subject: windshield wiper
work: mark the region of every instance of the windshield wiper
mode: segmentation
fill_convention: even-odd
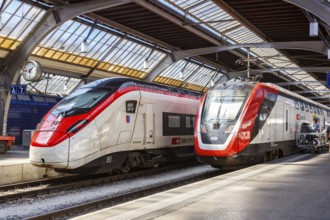
[[[216,121],[213,125],[213,129],[219,129],[220,127],[219,119],[220,121],[219,117],[221,110],[224,99],[224,96],[221,100],[219,108],[217,113],[216,120]]]
[[[68,116],[75,112],[79,111],[83,112],[88,110],[90,108],[82,107],[76,107],[72,108],[66,111],[61,112],[59,113],[64,115],[62,116]]]

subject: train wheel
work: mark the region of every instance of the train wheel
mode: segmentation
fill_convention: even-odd
[[[120,169],[121,172],[124,173],[129,173],[131,169],[131,168],[128,158],[123,164]]]
[[[0,141],[0,154],[3,154],[7,152],[9,148],[8,144],[6,142],[2,141]]]
[[[157,168],[161,165],[159,164],[161,163],[157,162],[153,164],[153,168]]]

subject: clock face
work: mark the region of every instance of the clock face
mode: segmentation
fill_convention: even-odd
[[[40,63],[39,63],[35,61],[27,61],[24,66],[22,70],[23,78],[28,81],[36,81],[40,79],[41,75],[41,67]]]

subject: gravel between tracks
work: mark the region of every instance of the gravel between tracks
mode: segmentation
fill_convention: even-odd
[[[99,186],[89,187],[76,190],[65,191],[54,194],[41,195],[37,197],[33,197],[0,204],[0,219],[23,219],[50,212],[95,200],[113,196],[139,189],[142,189],[162,183],[168,182],[175,180],[183,179],[197,175],[214,171],[215,169],[205,165],[202,165],[197,167],[187,168],[174,171],[169,171],[161,174],[138,178],[133,180],[127,180],[119,181]]]

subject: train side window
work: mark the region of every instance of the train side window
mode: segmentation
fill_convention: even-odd
[[[182,127],[180,125],[180,116],[178,115],[169,115],[168,118],[168,127],[171,128],[178,128]]]
[[[185,121],[186,119],[185,125],[186,123],[186,128],[192,128],[193,130],[194,126],[195,118],[194,116],[185,116]]]
[[[130,101],[126,101],[126,113],[135,113],[136,109],[137,101],[135,100],[128,100]]]
[[[308,112],[309,112],[309,106],[306,102],[305,104],[305,111]]]
[[[304,105],[304,103],[300,102],[301,106],[300,105],[301,110],[305,111],[303,110],[305,110]]]
[[[294,100],[295,108],[298,109],[299,109],[299,102],[296,100]]]

